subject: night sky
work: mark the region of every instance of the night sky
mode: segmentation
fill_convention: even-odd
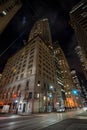
[[[30,31],[32,28],[35,22],[36,21],[42,18],[48,18],[49,20],[50,27],[52,36],[53,43],[57,41],[58,41],[66,56],[70,65],[71,69],[76,69],[80,74],[81,72],[79,61],[76,54],[75,55],[74,48],[75,48],[77,44],[76,39],[74,32],[74,31],[71,26],[70,21],[69,12],[75,4],[76,4],[81,0],[50,0],[22,0],[23,5],[22,7],[14,17],[8,25],[4,31],[0,36],[0,72],[2,72],[4,65],[6,62],[9,56],[10,56],[20,49],[22,46],[23,48],[24,42],[22,41],[27,41]],[[6,49],[8,50],[5,50]]]

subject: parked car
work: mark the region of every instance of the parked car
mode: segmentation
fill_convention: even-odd
[[[84,106],[83,109],[85,111],[87,111],[87,106]]]
[[[87,101],[84,101],[84,105],[83,110],[86,111],[87,111]]]
[[[57,112],[65,112],[65,108],[59,108],[58,110],[57,108]]]

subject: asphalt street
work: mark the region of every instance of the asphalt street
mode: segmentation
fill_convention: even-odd
[[[87,130],[87,112],[82,112],[84,113],[79,114],[78,113],[76,117],[72,119],[73,118],[67,119],[66,119],[58,123],[51,125],[48,127],[41,129],[42,130]]]
[[[24,115],[12,114],[5,114],[0,115],[0,130],[87,130],[87,112],[83,112],[82,110],[73,110],[75,111],[70,111],[62,113],[43,113],[37,114],[25,115],[23,114]]]
[[[86,120],[80,119],[68,119],[64,120],[60,122],[45,128],[41,129],[42,130],[87,130],[87,118]]]

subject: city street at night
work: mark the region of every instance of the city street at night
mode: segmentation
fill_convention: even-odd
[[[81,128],[84,128],[84,130],[86,130],[87,129],[87,112],[83,112],[83,110],[72,110],[74,111],[69,111],[62,113],[49,113],[41,114],[43,113],[38,114],[34,114],[25,116],[21,115],[8,115],[10,114],[5,115],[1,115],[0,118],[0,130],[14,130],[18,129],[23,130],[37,130],[41,129],[46,130],[50,129],[51,130],[58,130],[56,129],[62,130],[66,130],[66,128],[68,128],[67,130],[79,130],[75,128],[79,127],[78,128],[81,126]],[[85,115],[86,115],[86,116],[82,116]],[[79,122],[79,126],[78,124]],[[83,129],[79,129],[81,130]],[[69,129],[70,128],[72,129]]]
[[[43,0],[0,0],[0,130],[87,130],[87,0],[49,0],[51,1]]]

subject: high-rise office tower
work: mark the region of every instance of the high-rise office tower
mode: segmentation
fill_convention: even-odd
[[[35,23],[33,28],[32,29],[30,33],[29,40],[27,41],[29,41],[33,38],[38,35],[41,36],[42,39],[47,43],[53,44],[52,43],[52,39],[49,25],[48,19],[46,18],[47,19],[40,20]]]
[[[50,111],[55,106],[54,103],[56,102],[55,89],[55,71],[54,66],[53,55],[52,55],[48,45],[47,45],[45,41],[49,39],[49,36],[47,35],[48,37],[43,37],[39,35],[35,35],[37,36],[33,36],[31,40],[29,40],[27,44],[19,51],[13,56],[10,58],[8,60],[7,64],[6,64],[2,75],[1,88],[2,89],[0,95],[1,95],[1,99],[12,105],[14,103],[13,108],[18,107],[17,105],[21,106],[21,110],[20,108],[19,111],[24,112],[26,111],[26,107],[27,107],[27,111],[30,112],[48,111],[48,107],[50,107]],[[42,24],[44,21],[46,20],[42,20]],[[37,31],[33,29],[33,31],[31,32]],[[30,32],[30,36],[31,38],[31,34]],[[35,24],[34,27],[36,24],[35,22]],[[42,32],[42,27],[41,30]],[[3,93],[2,91],[3,89]],[[18,101],[18,105],[17,103]]]
[[[71,73],[73,84],[73,90],[75,94],[76,92],[76,96],[75,97],[79,105],[79,107],[82,107],[83,106],[83,102],[82,101],[84,100],[82,90],[81,92],[82,88],[80,84],[79,79],[77,75],[76,70],[72,70]]]
[[[65,95],[65,90],[64,92],[65,86],[65,79],[63,84],[63,78],[62,74],[61,69],[63,69],[64,73],[68,73],[63,76],[67,76],[66,79],[66,84],[67,92],[71,91],[70,87],[72,86],[70,80],[67,79],[70,78],[66,75],[69,73],[65,71],[65,63],[63,57],[59,57],[60,53],[59,54],[59,49],[52,46],[48,41],[50,38],[48,34],[50,30],[46,33],[46,31],[44,27],[45,32],[45,36],[47,33],[47,37],[39,34],[32,37],[23,48],[11,57],[8,59],[7,64],[6,64],[2,74],[2,79],[0,83],[0,99],[4,101],[12,106],[11,108],[14,109],[18,107],[18,112],[40,112],[51,111],[55,109],[59,106],[64,107]],[[44,20],[40,20],[41,25],[43,25],[44,21],[46,20],[48,25],[48,23],[47,19]],[[33,36],[34,30],[36,33],[36,29],[35,27],[35,31],[33,27],[33,31],[31,31],[30,36],[31,38],[31,33]],[[48,30],[49,26],[45,26],[47,30]],[[34,28],[38,22],[39,24],[39,21],[34,25]],[[43,31],[42,29],[41,27],[41,31]]]
[[[74,84],[75,89],[77,89],[81,91],[80,83],[76,73],[76,70],[72,70],[71,72],[72,80]]]
[[[85,56],[82,67],[84,72],[86,72],[86,75],[85,75],[87,79],[87,66],[86,68],[87,64],[87,1],[86,0],[82,0],[82,1],[75,6],[74,6],[70,12],[71,24],[73,28],[75,31],[76,37],[78,42],[78,46],[82,47],[81,48],[81,53],[82,51],[84,58]]]
[[[66,86],[65,89],[66,87],[67,91],[70,91],[71,90],[73,86],[71,78],[70,69],[69,64],[68,66],[68,62],[65,56],[63,51],[59,45],[57,45],[58,47],[57,48],[58,52],[57,56],[58,55],[59,62],[61,69],[61,73],[63,78],[64,86]]]
[[[57,99],[57,103],[56,104],[58,110],[62,105],[62,108],[66,107],[65,106],[65,101],[66,97],[65,99],[65,93],[63,79],[61,71],[61,65],[60,64],[58,54],[59,56],[59,45],[55,46],[54,44],[53,46],[50,47],[54,49],[51,49],[51,53],[53,58],[54,63],[55,75],[55,82],[56,90],[55,90]]]
[[[61,74],[63,85],[62,91],[64,96],[64,103],[66,108],[69,108],[78,107],[78,104],[75,98],[75,95],[72,94],[72,91],[74,87],[73,85],[74,85],[72,81],[71,73],[70,68],[68,64],[68,62],[65,56],[63,51],[59,45],[58,46],[57,48],[56,46],[57,50],[57,54],[59,65],[60,63]]]
[[[0,0],[0,33],[2,33],[7,25],[10,21],[20,8],[21,8],[22,4],[20,1],[21,0]]]
[[[81,46],[76,46],[75,51],[78,56],[79,59],[81,63],[81,68],[84,74],[86,79],[87,79],[87,59],[83,53]]]
[[[2,76],[1,89],[3,89],[3,92],[1,91],[0,90],[1,94],[0,93],[2,100],[3,100],[10,104],[14,104],[15,107],[17,107],[16,105],[17,103],[15,102],[19,102],[21,109],[18,110],[21,112],[25,112],[27,107],[27,111],[30,112],[36,112],[43,111],[47,110],[47,106],[53,105],[53,97],[55,86],[55,77],[53,60],[51,55],[49,49],[42,39],[38,36],[36,36],[25,46],[13,56],[9,59],[4,69]]]

